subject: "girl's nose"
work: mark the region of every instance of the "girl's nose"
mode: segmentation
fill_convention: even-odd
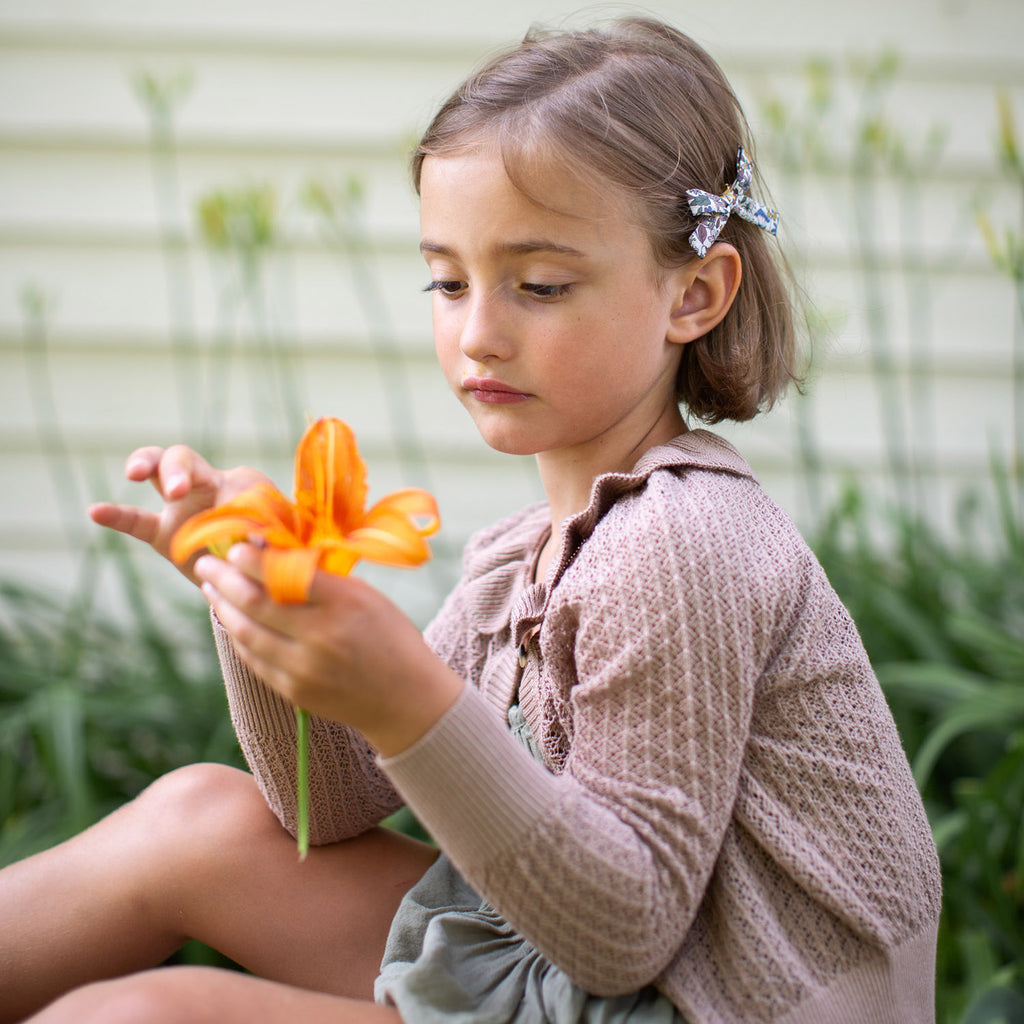
[[[470,295],[460,333],[460,350],[470,359],[480,362],[495,358],[506,358],[509,351],[508,318],[501,313],[501,303],[497,293]]]

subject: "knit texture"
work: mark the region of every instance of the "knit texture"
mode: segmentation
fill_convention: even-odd
[[[402,800],[376,763],[376,755],[357,731],[311,714],[309,779],[310,799],[310,844],[316,846],[340,841],[366,831],[402,806]],[[297,739],[294,707],[272,690],[239,659],[225,630],[214,617],[213,626],[218,654],[225,679],[232,722],[244,756],[266,800],[286,829],[294,836],[297,831]]]
[[[452,710],[412,748],[373,767],[362,741],[341,727],[317,726],[329,740],[313,811],[318,837],[350,835],[396,798],[378,771],[383,770],[468,880],[536,947],[593,994],[613,996],[655,981],[692,1023],[756,1021],[913,1023],[931,1021],[935,934],[940,900],[938,863],[930,829],[892,720],[852,622],[792,523],[766,496],[737,452],[710,432],[693,431],[645,454],[633,473],[599,477],[588,508],[566,524],[546,581],[534,583],[529,573],[549,520],[546,506],[534,506],[477,535],[467,548],[462,579],[425,635],[429,643],[470,684]],[[240,679],[222,642],[236,728],[273,808],[290,819],[286,717],[257,680]],[[517,687],[519,701],[545,756],[544,767],[529,758],[503,726]]]

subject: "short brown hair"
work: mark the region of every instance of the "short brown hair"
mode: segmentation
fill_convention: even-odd
[[[418,193],[424,157],[454,153],[484,138],[496,139],[511,180],[521,182],[520,166],[533,155],[548,154],[574,173],[589,172],[621,189],[635,201],[658,263],[669,268],[697,258],[687,240],[698,223],[688,206],[686,190],[694,187],[720,194],[735,178],[738,146],[750,154],[749,129],[737,99],[720,68],[696,42],[671,27],[654,20],[627,17],[603,28],[564,32],[531,30],[520,45],[489,60],[469,77],[440,108],[412,156],[412,174]],[[693,415],[711,424],[726,419],[742,421],[771,406],[796,377],[793,306],[786,267],[763,231],[734,215],[718,236],[738,249],[744,270],[736,300],[723,321],[705,336],[684,346],[677,382],[677,395]]]

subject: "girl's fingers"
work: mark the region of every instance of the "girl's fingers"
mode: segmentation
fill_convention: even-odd
[[[277,688],[287,688],[288,668],[297,664],[302,648],[288,632],[288,610],[272,601],[258,582],[222,560],[205,554],[196,564],[195,572],[202,585],[202,590],[218,620],[231,637],[241,658],[256,672]]]
[[[233,646],[239,658],[259,677],[279,691],[286,688],[286,681],[279,669],[280,654],[275,658],[274,651],[280,652],[286,640],[243,614],[233,605],[222,598],[210,584],[204,584],[203,591],[221,625],[231,637]]]
[[[130,505],[120,505],[109,503],[98,503],[91,506],[88,511],[91,519],[99,525],[123,533],[151,545],[156,538],[159,530],[160,520],[158,514]]]
[[[212,485],[216,483],[214,471],[204,459],[186,445],[175,445],[165,449],[158,446],[147,446],[137,449],[130,454],[125,465],[125,477],[134,482],[150,481],[165,500],[179,500],[185,497],[197,486]]]
[[[254,544],[241,542],[233,545],[227,554],[227,562],[252,579],[262,583],[264,579],[262,569],[262,560],[259,548]]]
[[[179,500],[185,497],[196,487],[215,485],[214,472],[208,463],[193,450],[183,445],[175,445],[165,450],[157,463],[157,480],[158,488],[166,500]]]
[[[163,447],[153,446],[147,446],[135,450],[128,457],[125,464],[125,474],[126,478],[135,482],[142,482],[152,477],[157,468],[164,451]]]
[[[303,629],[301,611],[308,606],[282,604],[274,600],[263,587],[258,548],[250,544],[240,543],[232,547],[226,560],[208,554],[201,556],[194,566],[194,573],[202,585],[204,593],[228,631],[236,634],[220,614],[221,605],[229,605],[231,609],[227,615],[244,626],[234,613],[239,613],[243,619],[267,629],[277,637],[294,639]]]
[[[194,573],[202,585],[203,591],[228,631],[234,635],[234,631],[221,613],[222,608],[226,609],[224,614],[240,624],[243,619],[279,632],[284,617],[283,609],[270,598],[259,581],[237,566],[217,557],[207,554],[200,557],[194,567]]]

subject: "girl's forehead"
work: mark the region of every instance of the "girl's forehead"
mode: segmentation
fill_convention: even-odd
[[[424,158],[420,179],[421,205],[428,207],[446,201],[458,202],[471,194],[501,196],[505,205],[515,205],[522,211],[555,221],[587,223],[597,226],[628,225],[639,227],[642,222],[636,201],[621,187],[602,180],[582,168],[571,167],[557,155],[533,151],[508,154],[491,142]]]

